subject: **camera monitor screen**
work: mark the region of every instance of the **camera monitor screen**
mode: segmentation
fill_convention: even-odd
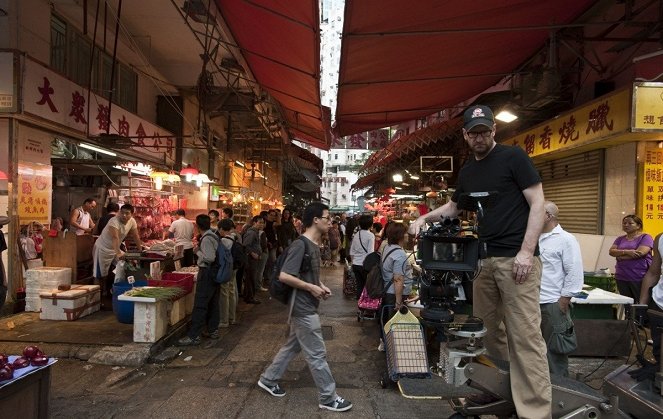
[[[433,242],[433,261],[452,263],[450,262],[464,262],[464,249],[463,244],[455,243]]]
[[[420,244],[421,250],[422,265],[424,269],[435,270],[472,272],[476,270],[478,262],[478,240],[470,237],[448,237],[440,236],[438,237],[424,237]]]

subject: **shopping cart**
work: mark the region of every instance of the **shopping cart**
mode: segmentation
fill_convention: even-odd
[[[343,292],[346,297],[354,297],[356,294],[356,279],[354,274],[352,270],[352,266],[346,262],[344,266],[343,287]]]
[[[382,333],[386,351],[387,371],[383,376],[380,383],[383,388],[387,387],[390,382],[398,382],[400,378],[427,379],[432,377],[428,361],[424,331],[418,320],[406,307],[402,307],[400,311],[382,325]],[[392,310],[395,306],[384,306],[380,320],[385,319],[388,310]]]

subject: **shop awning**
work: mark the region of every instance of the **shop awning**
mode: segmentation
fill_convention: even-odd
[[[364,176],[358,179],[351,187],[352,190],[360,190],[368,187],[373,185],[379,181],[385,176],[385,172],[375,172]]]
[[[411,153],[416,152],[434,143],[442,141],[447,137],[460,132],[462,123],[461,118],[456,118],[451,120],[435,124],[401,137],[393,141],[386,147],[373,153],[362,167],[359,173],[368,173],[387,170],[390,163]]]
[[[546,43],[550,32],[575,20],[596,1],[590,0],[528,1],[512,0],[491,0],[471,3],[455,1],[423,0],[405,2],[398,0],[364,0],[346,2],[345,18],[343,30],[335,131],[342,136],[375,129],[422,117],[445,108],[450,108],[486,90],[514,71]]]
[[[303,148],[297,146],[292,144],[286,146],[286,153],[289,158],[294,160],[294,161],[299,168],[305,169],[321,174],[323,167],[323,161],[319,157],[307,150]]]
[[[329,149],[331,141],[330,110],[321,105],[319,84],[320,60],[319,48],[320,42],[318,0],[294,0],[277,2],[264,0],[243,1],[239,0],[217,0],[217,4],[255,79],[281,106],[281,111],[291,135],[302,141],[323,149]]]

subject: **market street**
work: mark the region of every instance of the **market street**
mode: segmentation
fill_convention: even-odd
[[[50,412],[53,418],[91,417],[249,417],[315,418],[335,414],[318,410],[316,389],[304,360],[300,356],[292,362],[281,384],[288,393],[282,400],[272,397],[256,386],[257,379],[283,342],[286,314],[285,306],[273,301],[266,302],[267,293],[260,293],[263,304],[253,306],[241,305],[241,325],[224,330],[219,342],[205,340],[199,348],[186,349],[174,360],[165,364],[148,364],[136,369],[93,364],[78,360],[62,359],[53,366]],[[382,389],[379,384],[380,375],[385,368],[384,354],[377,351],[377,331],[373,321],[357,322],[355,301],[342,297],[342,268],[322,269],[323,278],[335,295],[321,306],[321,315],[331,369],[336,380],[339,394],[353,402],[354,408],[346,416],[356,418],[397,418],[407,417],[418,418],[449,417],[452,413],[447,400],[415,400],[402,397],[397,388]],[[588,384],[599,387],[603,376],[625,361],[620,358],[608,360],[593,376]],[[592,372],[602,359],[571,359],[571,372]]]

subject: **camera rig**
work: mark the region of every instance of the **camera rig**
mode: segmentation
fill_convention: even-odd
[[[459,314],[467,304],[472,282],[480,270],[480,257],[479,222],[483,215],[483,206],[492,199],[495,193],[481,192],[472,194],[462,194],[459,200],[458,208],[477,212],[477,222],[472,226],[464,226],[459,218],[445,218],[436,223],[429,223],[427,229],[420,233],[418,240],[417,262],[421,267],[421,274],[419,278],[419,298],[424,308],[419,313],[426,328],[435,332],[436,338],[440,345],[440,355],[437,372],[444,377],[449,384],[461,385],[466,381],[465,370],[462,366],[463,358],[479,356],[485,352],[481,339],[487,332],[481,318]]]

